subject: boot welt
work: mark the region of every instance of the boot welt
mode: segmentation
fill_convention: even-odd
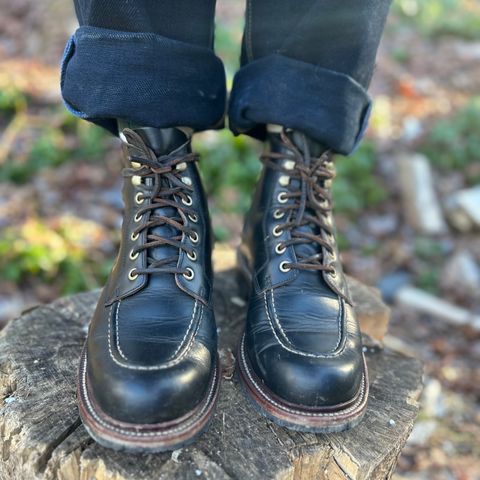
[[[369,386],[368,377],[365,372],[359,391],[351,401],[343,404],[324,408],[315,408],[299,405],[293,405],[284,401],[269,390],[257,376],[250,366],[246,352],[245,353],[244,336],[239,345],[237,359],[237,371],[241,386],[245,395],[259,413],[281,426],[298,431],[314,433],[329,433],[345,431],[354,427],[360,422],[366,410],[368,397]]]
[[[218,355],[206,395],[195,409],[181,417],[171,421],[154,424],[135,424],[123,422],[114,419],[102,411],[96,402],[88,385],[86,373],[86,356],[84,348],[81,359],[78,377],[77,392],[78,403],[80,416],[87,431],[98,443],[108,448],[132,452],[159,452],[175,450],[191,443],[206,430],[211,419],[218,397],[220,386],[220,364]]]

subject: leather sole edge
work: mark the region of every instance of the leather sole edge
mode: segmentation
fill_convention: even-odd
[[[365,359],[363,355],[365,368],[361,386],[356,399],[352,405],[345,408],[340,407],[336,410],[322,411],[302,410],[301,406],[294,408],[290,405],[284,404],[272,398],[267,389],[262,387],[259,382],[255,381],[256,376],[249,367],[244,345],[244,335],[238,347],[237,364],[237,372],[243,393],[258,412],[278,425],[292,430],[313,433],[334,433],[348,430],[358,425],[364,416],[368,402],[369,384]]]

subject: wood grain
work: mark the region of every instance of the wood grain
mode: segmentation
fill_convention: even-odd
[[[148,455],[125,454],[103,448],[89,438],[78,417],[75,395],[75,381],[77,365],[87,326],[98,297],[98,292],[76,295],[31,310],[9,323],[0,338],[0,432],[1,445],[0,479],[11,480],[58,479],[62,480],[221,479],[383,479],[391,477],[397,458],[412,428],[418,409],[417,400],[421,390],[422,365],[416,360],[378,347],[378,343],[366,340],[371,389],[368,411],[362,423],[350,432],[327,435],[304,434],[285,430],[260,417],[242,397],[233,372],[235,346],[242,329],[245,316],[245,303],[239,294],[235,272],[228,270],[217,274],[215,298],[224,375],[219,404],[210,428],[193,446],[171,453]],[[373,291],[353,281],[352,287],[360,316],[373,317],[385,307]]]

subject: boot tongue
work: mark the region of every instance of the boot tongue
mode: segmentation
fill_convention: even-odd
[[[135,128],[135,130],[142,138],[145,142],[154,152],[158,156],[168,154],[180,147],[188,141],[188,137],[184,132],[177,128],[173,128],[159,129],[151,127],[143,127],[139,128]]]
[[[306,150],[307,148],[310,153],[311,158],[319,158],[328,148],[324,145],[308,137],[304,134],[297,131],[292,131],[289,136],[294,144],[303,154],[307,153]]]
[[[188,141],[191,135],[188,130],[174,127],[168,128],[163,128],[147,127],[133,124],[129,122],[118,120],[118,128],[120,132],[125,128],[130,128],[140,135],[144,141],[154,152],[158,156],[170,153],[181,146]]]

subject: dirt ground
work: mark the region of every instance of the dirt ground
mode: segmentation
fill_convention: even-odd
[[[338,215],[339,228],[351,246],[342,253],[346,270],[363,281],[375,285],[384,285],[395,281],[398,272],[408,271],[417,278],[424,278],[432,261],[440,279],[434,294],[480,314],[480,291],[459,292],[449,287],[449,259],[459,251],[468,251],[478,266],[480,259],[480,234],[476,231],[461,233],[450,227],[445,233],[432,239],[418,236],[406,218],[395,164],[400,153],[410,155],[420,149],[432,125],[469,104],[474,96],[480,95],[480,40],[468,40],[458,36],[427,37],[392,15],[379,52],[377,70],[371,89],[377,105],[366,140],[374,144],[378,155],[377,176],[389,196],[382,204],[358,213],[355,217]],[[399,461],[395,479],[467,480],[480,478],[480,334],[469,327],[453,327],[436,317],[418,313],[413,308],[394,306],[387,342],[406,353],[417,356],[425,362],[425,387],[422,399],[422,409],[412,435]],[[120,184],[117,143],[112,139],[107,145],[102,162],[67,162],[56,168],[42,170],[27,183],[19,185],[10,182],[0,183],[0,229],[22,221],[35,232],[42,228],[31,222],[31,216],[53,223],[61,212],[81,220],[90,243],[86,246],[95,258],[113,257],[118,239],[116,235],[121,219]],[[39,123],[60,121],[56,113],[50,115],[50,106],[60,104],[57,67],[66,39],[76,25],[72,6],[68,0],[14,0],[0,0],[0,85],[7,76],[38,100],[29,110],[27,120],[18,119],[19,125],[12,125],[0,120],[0,161],[7,150],[14,147],[20,156],[24,144]],[[1,281],[0,317],[7,318],[31,303],[49,301],[62,293],[59,284],[45,285],[33,278],[15,282]],[[478,159],[461,172],[434,170],[435,184],[441,195],[447,196],[453,189],[468,186],[469,175],[480,177],[480,150]],[[218,5],[219,23],[236,40],[240,40],[243,2],[220,0]],[[228,227],[231,236],[225,241],[234,246],[243,221],[238,213],[219,212],[214,224]],[[433,257],[429,250],[434,247],[439,250]]]

